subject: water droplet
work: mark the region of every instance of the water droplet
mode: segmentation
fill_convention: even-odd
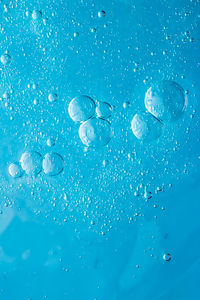
[[[12,163],[8,166],[10,167],[8,168],[10,176],[12,176],[14,178],[18,178],[22,176],[23,174],[22,168],[21,167],[19,163]]]
[[[62,157],[62,156],[57,153],[51,152],[52,153],[47,153],[44,157],[42,164],[43,169],[45,174],[51,176],[55,176],[62,172],[62,171],[64,167],[64,161]]]
[[[137,113],[133,118],[131,124],[131,128],[133,132],[133,133],[137,138],[141,140],[145,140],[150,141],[158,138],[162,133],[162,126],[161,122],[154,117],[150,114],[146,113]]]
[[[94,118],[87,121],[82,124],[81,125],[79,129],[79,135],[82,142],[84,144],[87,146],[95,147],[99,147],[107,145],[111,139],[113,135],[113,131],[111,126],[109,122],[103,119],[96,119]]]
[[[167,261],[168,263],[170,261],[172,257],[171,258],[171,254],[167,253],[166,252],[163,256],[163,260]]]
[[[110,117],[112,112],[112,107],[109,103],[105,102],[99,102],[97,107],[96,108],[96,113],[99,118],[101,118],[106,119]]]
[[[41,172],[42,166],[42,158],[41,154],[35,151],[28,151],[23,153],[20,159],[21,166],[24,171],[25,171],[27,175],[34,176],[35,176]]]
[[[48,99],[52,104],[52,102],[56,102],[58,98],[57,94],[55,93],[51,93],[48,95]]]
[[[3,54],[2,56],[1,54],[0,60],[3,65],[8,65],[11,61],[11,56],[8,54]]]
[[[170,122],[179,119],[185,110],[187,106],[187,98],[185,94],[184,90],[180,85],[175,82],[171,81],[167,81],[165,80],[149,88],[145,96],[145,106],[150,113],[160,120],[164,122]]]
[[[92,117],[95,113],[95,107],[96,107],[95,103],[92,98],[91,98],[87,96],[81,95],[77,97],[73,98],[69,104],[68,109],[68,111],[69,115],[73,121],[78,122],[83,122],[87,120]]]

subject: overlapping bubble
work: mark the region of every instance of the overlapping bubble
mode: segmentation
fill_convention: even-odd
[[[94,100],[88,96],[81,95],[71,100],[68,107],[68,112],[71,119],[75,122],[82,123],[79,128],[79,136],[83,144],[89,147],[97,147],[95,148],[101,147],[107,145],[110,141],[113,135],[113,130],[110,123],[107,119],[111,116],[112,107],[109,103],[105,102],[100,102],[96,105]]]

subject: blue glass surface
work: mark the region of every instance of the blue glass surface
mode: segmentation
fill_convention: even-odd
[[[200,217],[200,128],[199,102],[200,87],[200,0],[109,0],[6,0],[0,0],[0,300],[200,300]]]

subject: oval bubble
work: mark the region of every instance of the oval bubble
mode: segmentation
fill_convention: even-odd
[[[163,126],[161,122],[150,114],[148,113],[136,113],[131,122],[131,128],[133,133],[136,137],[137,139],[150,141],[153,140],[157,139],[162,133],[162,128]]]
[[[77,97],[73,98],[69,104],[68,109],[68,111],[69,115],[73,121],[78,122],[83,122],[87,120],[92,117],[95,113],[95,110],[96,106],[94,100],[88,96],[81,95]]]
[[[8,54],[3,54],[2,56],[1,54],[0,60],[3,65],[8,65],[11,61],[11,56]]]
[[[22,176],[23,175],[23,171],[19,163],[11,163],[9,166],[8,170],[11,177],[12,176],[14,178],[18,178]]]
[[[99,102],[96,108],[96,113],[99,118],[101,118],[106,119],[110,117],[112,112],[112,107],[109,103],[105,102]]]
[[[184,90],[180,85],[173,81],[165,80],[149,88],[145,96],[145,106],[148,111],[158,119],[164,122],[172,122],[178,120],[186,109],[187,105],[187,98]]]
[[[47,153],[44,157],[42,164],[43,170],[46,175],[51,176],[55,176],[62,172],[62,171],[64,168],[64,161],[62,157],[62,156],[57,153],[51,152],[52,153]]]
[[[21,166],[23,170],[24,170],[26,174],[31,176],[35,176],[41,172],[42,168],[42,158],[41,154],[35,151],[28,151],[23,153],[20,159]]]
[[[94,118],[87,121],[82,124],[81,125],[79,129],[79,136],[83,144],[87,146],[95,147],[99,147],[107,145],[110,141],[113,135],[113,131],[111,126],[109,122],[107,120]]]

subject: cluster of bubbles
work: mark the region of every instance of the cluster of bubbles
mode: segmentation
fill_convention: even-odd
[[[49,176],[55,176],[59,174],[63,171],[64,167],[64,161],[61,155],[55,152],[51,152],[47,153],[43,158],[42,156],[39,152],[35,151],[25,151],[21,156],[20,161],[16,163],[12,163],[10,164],[8,169],[9,173],[13,178],[17,178],[22,177],[25,172],[28,176],[34,177],[36,176],[43,170],[44,173]]]
[[[77,123],[81,123],[79,130],[79,136],[83,144],[89,147],[95,147],[95,148],[107,145],[111,139],[113,135],[113,130],[110,123],[107,119],[111,116],[112,111],[112,107],[109,103],[105,102],[98,102],[98,105],[90,96],[81,95],[80,96],[73,98],[69,104],[68,108],[68,112],[70,117],[73,121]]]
[[[186,109],[187,105],[187,99],[186,94],[184,90],[180,85],[173,81],[164,80],[150,87],[147,91],[145,97],[145,106],[148,112],[144,113],[137,113],[133,118],[131,124],[131,128],[134,134],[137,138],[141,140],[145,140],[149,141],[157,139],[162,133],[162,128],[164,124],[170,123],[178,120],[182,115]]]

